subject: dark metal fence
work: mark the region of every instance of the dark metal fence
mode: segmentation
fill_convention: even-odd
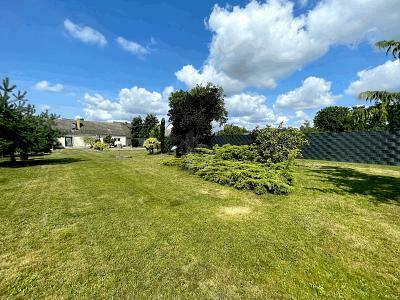
[[[349,162],[394,165],[400,165],[400,131],[395,132],[354,132],[332,133],[316,133],[308,136],[309,144],[302,149],[302,154],[305,159],[312,159]],[[214,136],[211,142],[211,146],[228,144],[237,145],[251,144],[251,135],[232,135],[230,136]]]

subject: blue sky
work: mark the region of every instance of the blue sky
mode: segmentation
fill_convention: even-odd
[[[373,42],[380,39],[400,38],[400,0],[365,0],[362,4],[355,0],[294,1],[276,0],[254,2],[242,1],[83,1],[44,1],[14,1],[2,6],[2,17],[0,21],[0,34],[7,39],[0,47],[0,76],[9,76],[20,89],[28,91],[28,99],[40,109],[46,108],[66,118],[73,118],[78,115],[87,119],[106,120],[128,120],[138,114],[155,113],[160,116],[166,116],[168,95],[173,90],[189,88],[196,84],[210,81],[223,86],[227,94],[226,102],[231,122],[251,128],[257,125],[276,124],[282,121],[296,126],[306,119],[311,119],[319,108],[333,104],[350,106],[362,104],[355,96],[364,89],[400,90],[400,65],[372,47]],[[378,11],[380,15],[379,21],[375,16]]]

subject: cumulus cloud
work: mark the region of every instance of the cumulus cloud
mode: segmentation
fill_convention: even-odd
[[[196,70],[191,66],[187,66],[177,73],[177,78],[190,86],[192,82],[205,81],[209,79],[218,80],[226,90],[230,90],[230,83],[234,82],[238,89],[247,86],[253,86],[267,88],[275,88],[277,80],[288,76],[300,69],[306,64],[317,59],[326,53],[332,45],[339,44],[353,46],[365,40],[400,38],[400,33],[397,26],[400,22],[400,0],[326,0],[322,1],[306,14],[294,16],[294,2],[279,0],[270,0],[265,2],[251,1],[245,6],[224,7],[215,6],[207,22],[207,26],[213,34],[209,56],[201,70]],[[217,74],[213,78],[206,73]],[[188,78],[190,74],[195,75],[193,79]],[[379,11],[379,19],[375,16]]]
[[[276,121],[276,117],[272,109],[266,105],[266,97],[258,94],[253,94],[241,93],[225,98],[225,105],[228,112],[229,122],[238,125],[251,129],[257,126],[264,126],[270,123],[274,123]]]
[[[166,115],[168,108],[168,98],[173,89],[172,87],[166,87],[162,93],[151,91],[136,86],[131,88],[124,88],[120,90],[116,100],[110,100],[105,98],[99,94],[92,94],[86,93],[84,96],[84,102],[85,106],[84,110],[87,118],[93,120],[101,120],[105,121],[112,120],[131,120],[134,115],[144,115],[149,113],[153,113],[159,115]]]
[[[63,85],[58,83],[56,84],[52,84],[49,82],[45,80],[44,80],[36,83],[33,87],[34,89],[38,90],[54,92],[61,92],[64,88],[64,86]]]
[[[332,94],[331,89],[331,82],[327,81],[324,79],[311,76],[305,79],[300,87],[288,92],[288,93],[279,95],[273,107],[280,108],[303,109],[314,109],[334,104],[335,100],[339,97]]]
[[[126,39],[122,37],[118,37],[116,40],[116,42],[120,45],[122,49],[131,53],[139,57],[142,57],[149,53],[149,50],[141,45],[135,42],[127,40]]]
[[[85,43],[94,44],[96,44],[100,46],[100,47],[104,47],[107,43],[107,41],[104,35],[90,27],[76,24],[71,21],[67,18],[64,22],[64,26],[68,33],[73,37]]]
[[[356,96],[360,93],[369,90],[377,90],[396,91],[400,91],[400,61],[388,61],[383,64],[373,68],[363,70],[357,73],[358,77],[358,80],[352,82],[346,90],[346,93],[350,95]]]
[[[226,74],[216,71],[212,66],[208,65],[204,66],[200,72],[191,65],[186,65],[180,70],[175,73],[177,79],[183,82],[190,88],[194,87],[198,84],[204,85],[208,83],[212,83],[223,87],[226,94],[229,95],[240,92],[244,88],[244,84],[237,80],[230,78]]]

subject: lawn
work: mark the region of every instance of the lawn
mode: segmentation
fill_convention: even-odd
[[[400,292],[400,167],[308,161],[298,161],[295,171],[295,190],[289,196],[262,196],[209,182],[175,168],[161,165],[164,155],[150,156],[141,151],[123,152],[94,152],[79,150],[64,150],[35,160],[27,166],[12,168],[0,164],[0,298],[150,298],[279,298],[290,299],[331,298],[398,299]],[[132,158],[116,158],[117,155],[128,155]]]

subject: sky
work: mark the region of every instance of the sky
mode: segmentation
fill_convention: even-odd
[[[223,87],[229,122],[251,129],[256,126],[275,125],[282,122],[290,126],[298,126],[305,120],[312,120],[316,112],[325,106],[336,105],[352,106],[366,104],[356,96],[364,90],[400,90],[400,63],[374,47],[374,42],[384,39],[400,39],[400,0],[295,0],[240,1],[236,0],[215,1],[159,0],[128,1],[124,0],[104,1],[26,1],[20,0],[3,2],[0,23],[0,34],[3,38],[0,47],[0,77],[7,77],[22,90],[27,90],[29,103],[34,104],[39,112],[47,109],[65,118],[81,117],[87,120],[112,121],[130,121],[134,116],[152,113],[165,118],[168,110],[168,98],[171,92],[210,82]]]

